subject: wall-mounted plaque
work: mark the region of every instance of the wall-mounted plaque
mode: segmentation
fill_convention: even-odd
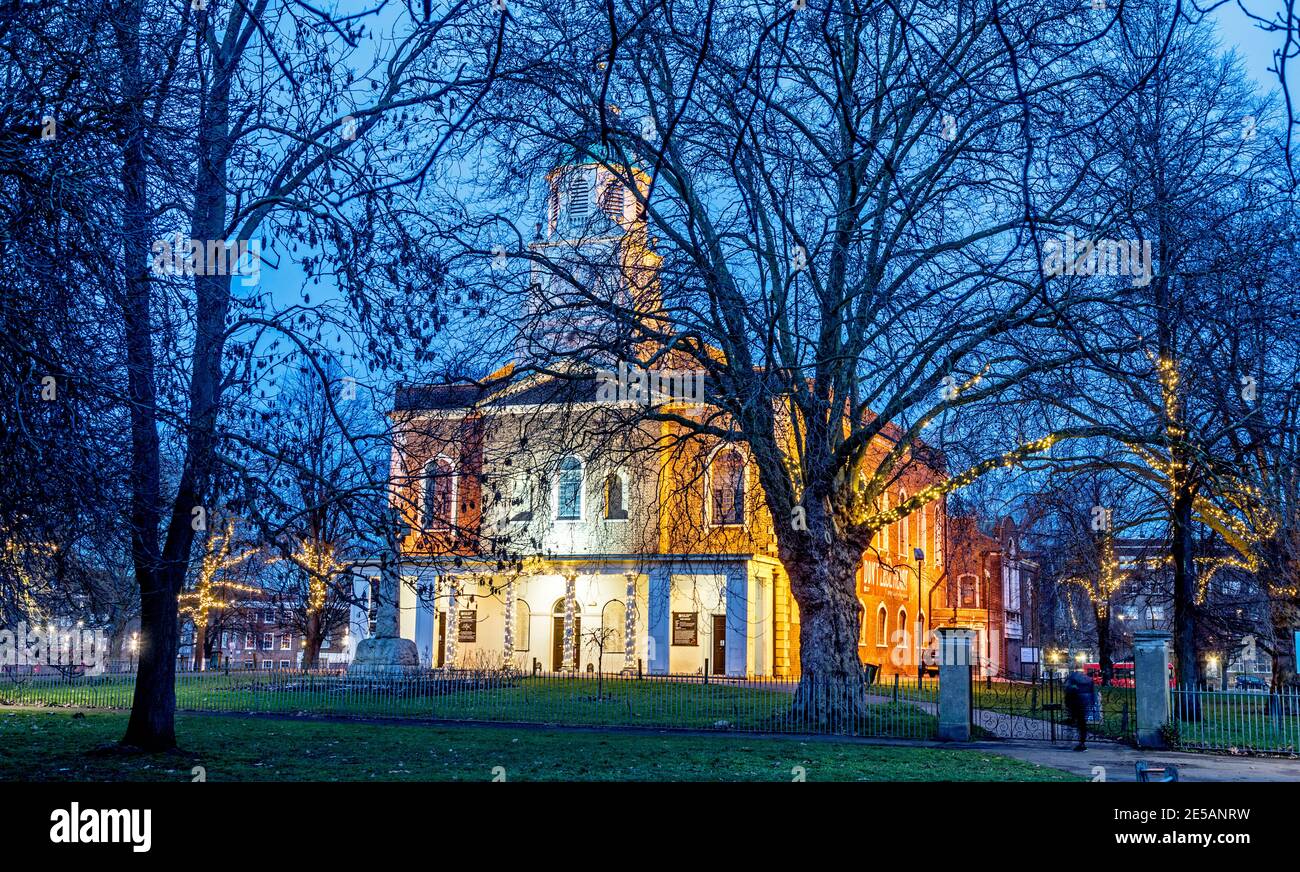
[[[476,642],[477,617],[477,611],[472,609],[459,610],[457,625],[457,640],[460,642]]]
[[[694,612],[674,612],[672,616],[672,646],[698,646],[698,614]]]

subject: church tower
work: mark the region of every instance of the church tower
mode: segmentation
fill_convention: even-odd
[[[634,331],[629,321],[652,317],[659,309],[657,272],[660,260],[651,249],[643,206],[651,179],[640,167],[621,164],[602,145],[594,143],[582,148],[568,148],[547,175],[546,215],[537,239],[530,247],[534,256],[527,305],[529,316],[520,337],[519,358],[535,363],[565,356],[603,365],[602,357],[618,353]]]

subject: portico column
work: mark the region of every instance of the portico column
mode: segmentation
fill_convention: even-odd
[[[513,660],[515,630],[514,626],[517,596],[515,582],[510,581],[506,583],[505,600],[505,607],[503,641],[504,655],[508,663]]]
[[[561,671],[576,671],[574,664],[574,657],[578,641],[575,637],[575,609],[577,573],[570,571],[565,573],[563,647]]]
[[[626,581],[624,643],[625,653],[624,672],[633,672],[635,668],[636,638],[636,589],[637,573],[633,572],[625,573]]]
[[[445,622],[444,643],[444,666],[449,669],[455,668],[456,648],[458,625],[457,602],[459,578],[453,575],[449,580],[449,592],[447,604],[447,618]]]

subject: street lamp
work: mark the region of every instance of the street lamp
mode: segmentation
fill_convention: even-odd
[[[913,553],[916,563],[918,600],[917,619],[917,629],[915,645],[917,664],[918,687],[922,683],[924,675],[924,665],[921,651],[922,639],[922,617],[923,613],[922,592],[923,586],[922,567],[925,555],[923,548],[915,546]]]

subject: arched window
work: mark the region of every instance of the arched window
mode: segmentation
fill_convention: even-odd
[[[531,610],[527,602],[518,598],[515,603],[515,612],[513,633],[514,647],[516,651],[525,651],[530,648],[531,626]]]
[[[876,645],[879,647],[886,647],[888,643],[887,616],[887,611],[885,606],[881,604],[878,609],[876,616]]]
[[[905,607],[899,607],[897,618],[898,624],[898,632],[900,633],[903,644],[910,646],[910,630],[908,622],[908,615]]]
[[[620,472],[611,472],[605,479],[605,519],[610,520],[626,520],[628,516],[626,485],[625,477]]]
[[[626,604],[620,600],[612,600],[607,603],[602,611],[602,636],[604,640],[604,654],[624,652],[624,645],[626,614]]]
[[[582,516],[583,464],[577,457],[569,456],[560,461],[557,488],[557,512],[556,516],[558,520],[580,520]]]
[[[587,170],[582,169],[574,172],[569,180],[568,191],[569,198],[568,205],[568,214],[571,219],[585,219],[590,213],[590,183]]]
[[[944,549],[943,540],[943,521],[937,505],[935,511],[933,537],[933,554],[932,561],[934,565],[938,566],[943,563],[943,553]]]
[[[709,502],[711,523],[716,526],[744,524],[745,482],[745,464],[743,454],[735,448],[722,448],[714,454],[709,469]]]
[[[439,456],[426,465],[424,475],[423,527],[427,530],[449,530],[455,521],[456,503],[455,498],[456,478],[452,462],[444,456]]]
[[[624,188],[618,179],[611,177],[605,185],[602,198],[602,204],[607,216],[616,221],[622,221],[624,213]]]
[[[874,547],[879,551],[883,552],[888,549],[888,532],[890,528],[886,525],[881,527],[876,531],[873,542]],[[887,512],[890,507],[888,492],[882,494],[881,512]]]
[[[904,555],[906,559],[911,559],[910,540],[910,515],[904,515],[900,520],[900,541],[897,553]],[[907,494],[906,490],[900,490],[899,497],[900,506],[907,498]]]
[[[979,608],[978,579],[976,575],[971,573],[965,573],[958,577],[959,598],[958,605],[963,608]]]

